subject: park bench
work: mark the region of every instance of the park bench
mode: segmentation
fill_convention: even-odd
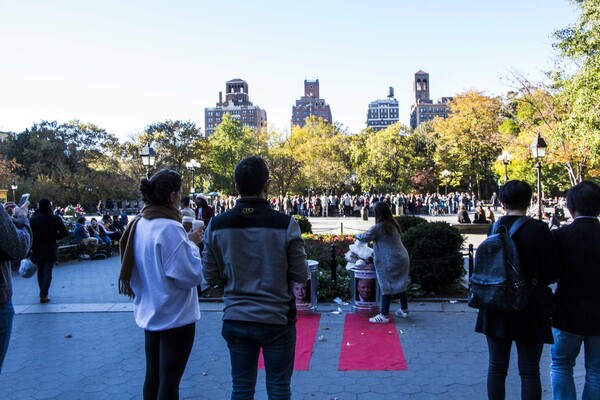
[[[58,249],[59,255],[60,260],[61,256],[80,260],[84,259],[85,252],[86,248],[85,244],[83,242],[69,241],[70,242],[65,242],[59,245]]]
[[[487,235],[488,230],[491,224],[476,224],[462,223],[464,224],[458,223],[453,223],[452,226],[456,228],[461,234],[478,234]]]

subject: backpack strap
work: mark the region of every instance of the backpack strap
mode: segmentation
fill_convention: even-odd
[[[527,222],[531,219],[530,218],[525,216],[516,220],[510,228],[510,229],[507,234],[511,237]]]
[[[498,232],[501,227],[500,218],[493,223],[492,228],[490,234],[494,234],[498,233]]]
[[[511,229],[507,229],[505,225],[501,225],[501,218],[497,219],[492,226],[491,234],[499,233],[500,229],[504,229],[507,235],[511,237],[515,234],[520,227],[531,218],[525,216],[516,220],[510,228]]]

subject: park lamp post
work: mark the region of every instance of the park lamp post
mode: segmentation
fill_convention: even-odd
[[[442,171],[442,175],[445,180],[445,195],[447,198],[448,192],[448,185],[449,177],[451,176],[451,172],[446,169]]]
[[[146,169],[146,176],[148,180],[150,177],[150,168],[155,165],[156,154],[153,148],[149,146],[145,146],[141,149],[139,154],[142,160],[142,163]]]
[[[542,221],[542,207],[541,174],[541,159],[546,156],[546,152],[547,144],[538,132],[535,138],[530,147],[531,148],[532,156],[536,161],[537,173],[537,190],[538,212],[538,219]]]
[[[201,164],[197,161],[193,159],[188,162],[185,163],[186,168],[191,172],[191,186],[190,193],[193,194],[195,193],[195,176],[194,174],[196,170],[200,168]]]
[[[89,194],[90,202],[90,215],[92,215],[93,214],[94,204],[92,196],[93,187],[90,183],[87,187],[87,190]]]
[[[18,186],[15,180],[13,180],[11,184],[11,186],[13,197],[13,202],[16,203],[16,191],[18,188]]]
[[[510,163],[513,159],[514,158],[508,151],[504,150],[500,156],[498,157],[498,161],[501,161],[504,165],[504,170],[505,174],[504,179],[504,185],[508,181],[509,177],[508,178],[507,168]]]

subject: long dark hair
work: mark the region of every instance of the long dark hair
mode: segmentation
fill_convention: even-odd
[[[396,221],[393,216],[390,208],[386,201],[380,201],[375,204],[374,208],[375,214],[375,220],[376,224],[383,224],[384,229],[387,234],[391,234],[395,228],[401,235],[402,233],[401,229]]]
[[[165,205],[171,203],[171,194],[180,190],[182,186],[182,177],[175,171],[167,169],[163,169],[148,179],[142,179],[140,185],[140,189],[142,196],[144,202],[154,205]]]

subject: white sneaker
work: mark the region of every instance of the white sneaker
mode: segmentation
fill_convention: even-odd
[[[389,323],[389,318],[380,314],[376,315],[368,320],[372,323]]]
[[[405,319],[409,317],[409,312],[406,310],[398,309],[395,313],[395,315]]]

